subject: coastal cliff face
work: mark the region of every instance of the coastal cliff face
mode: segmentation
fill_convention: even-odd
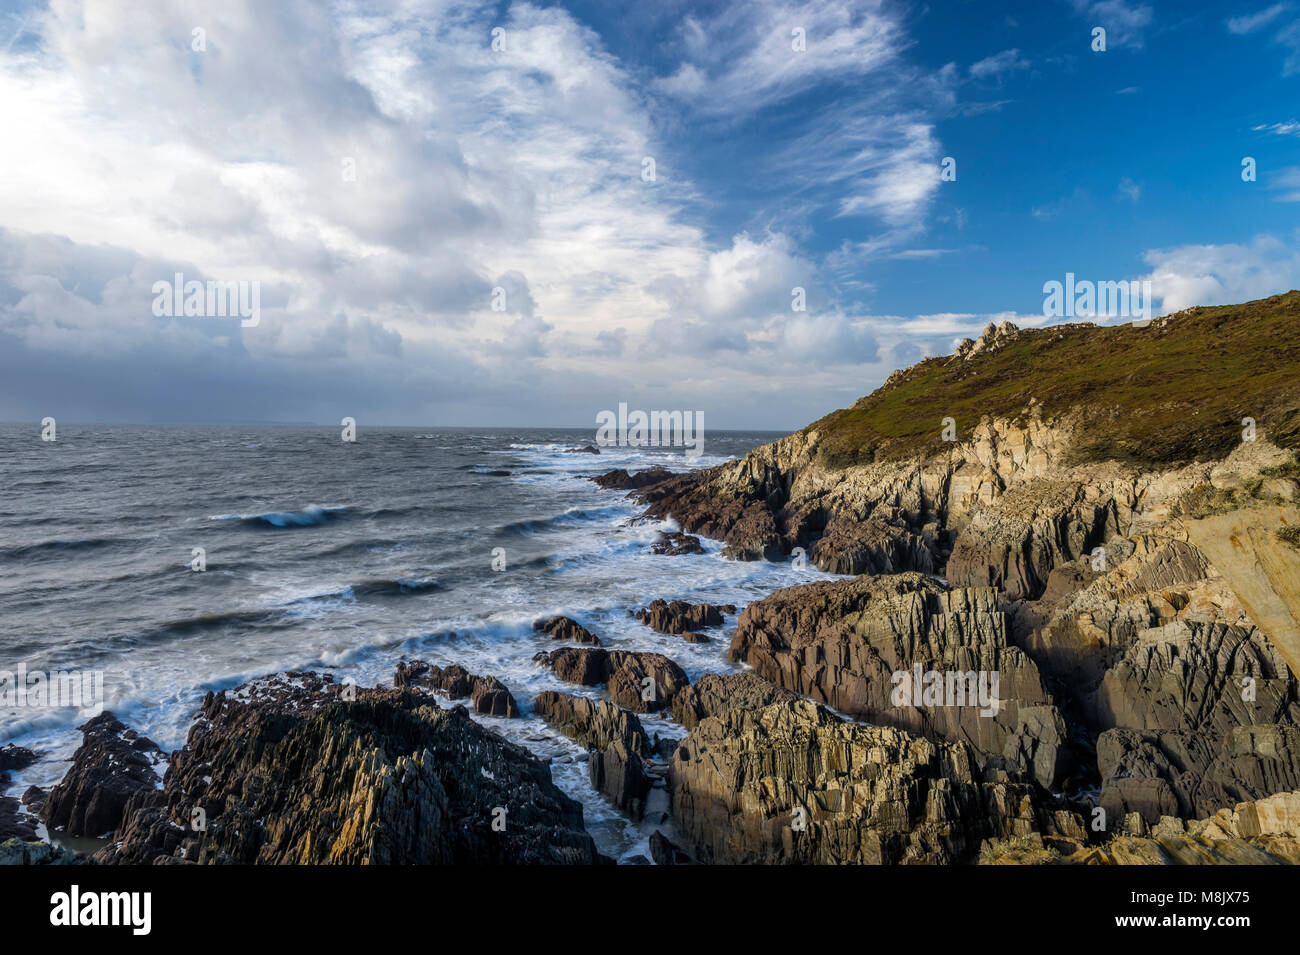
[[[544,762],[434,698],[467,699],[477,713],[513,719],[526,709],[586,750],[590,784],[632,821],[656,827],[647,844],[655,861],[721,863],[1233,864],[1300,863],[1300,340],[1300,292],[1242,306],[1195,310],[1141,327],[992,328],[952,354],[898,372],[870,397],[738,460],[693,474],[613,471],[594,480],[629,492],[687,532],[722,540],[734,560],[807,560],[842,577],[779,590],[743,608],[726,654],[746,670],[695,677],[664,653],[610,647],[571,617],[544,617],[533,629],[565,645],[532,658],[575,693],[544,691],[522,707],[495,677],[413,661],[399,665],[393,688],[362,689],[346,701],[326,676],[293,673],[211,696],[160,781],[158,749],[107,714],[90,723],[67,778],[43,800],[46,820],[86,834],[114,833],[96,861],[173,863],[606,862],[583,827],[581,806],[556,789]],[[631,615],[650,630],[705,644],[736,607],[647,598]],[[680,733],[646,733],[671,717]]]
[[[1125,831],[1136,840],[1163,820],[1202,820],[1296,788],[1300,777],[1296,672],[1300,659],[1300,558],[1294,530],[1300,522],[1300,392],[1300,292],[1242,306],[1195,310],[1138,328],[988,329],[980,340],[896,374],[872,396],[735,462],[637,489],[652,515],[676,518],[684,531],[722,538],[734,559],[809,559],[825,571],[862,576],[781,590],[743,611],[729,654],[766,680],[858,719],[969,748],[977,777],[1032,785],[1037,796],[1066,799],[1093,842]],[[704,786],[712,801],[683,797],[676,808],[697,852],[732,859],[754,855],[707,821],[722,806],[779,824],[770,806],[716,793],[727,745],[745,753],[770,736],[736,714],[722,725],[708,724],[707,768],[677,767],[688,793]],[[890,698],[898,674],[912,670],[1000,676],[997,708]],[[809,856],[789,835],[765,844],[784,861]],[[740,778],[736,791],[783,792],[775,776],[762,785]],[[873,844],[861,858],[905,858]],[[1179,860],[1149,843],[1136,856]],[[689,759],[699,728],[678,752]],[[757,751],[736,763],[751,772]],[[1241,858],[1204,852],[1205,862]]]

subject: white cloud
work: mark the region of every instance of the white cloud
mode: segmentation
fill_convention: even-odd
[[[1149,4],[1134,4],[1128,0],[1069,0],[1077,14],[1087,18],[1092,26],[1099,26],[1105,28],[1108,48],[1125,46],[1139,49],[1144,46],[1144,31],[1153,22],[1153,10]]]
[[[1291,3],[1281,2],[1261,10],[1256,13],[1229,18],[1226,22],[1227,29],[1233,34],[1244,35],[1251,33],[1275,21],[1291,8]]]
[[[1188,245],[1166,250],[1150,250],[1143,257],[1152,270],[1145,278],[1151,281],[1154,298],[1161,300],[1161,314],[1177,311],[1195,305],[1221,305],[1259,299],[1300,287],[1300,250],[1273,236],[1260,236],[1246,244],[1204,245]]]
[[[970,75],[978,79],[997,79],[1010,72],[1029,68],[1030,64],[1028,60],[1022,57],[1018,49],[1009,49],[976,62],[969,69]]]

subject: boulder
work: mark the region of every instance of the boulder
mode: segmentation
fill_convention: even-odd
[[[447,710],[431,704],[427,695],[404,688],[357,689],[354,700],[346,700],[327,674],[291,673],[247,684],[233,692],[207,695],[184,747],[172,755],[163,790],[135,795],[112,844],[95,854],[101,863],[296,864],[588,864],[604,861],[583,826],[581,805],[553,786],[547,765],[474,721],[463,705]]]
[[[52,788],[42,807],[42,820],[51,828],[73,836],[104,837],[118,829],[128,802],[136,793],[152,793],[160,783],[157,767],[164,761],[164,755],[155,743],[125,726],[111,712],[105,711],[81,726],[83,741],[72,757],[72,765],[62,780]]]
[[[599,639],[578,622],[567,616],[552,616],[533,622],[533,630],[545,633],[555,640],[566,640],[586,645],[598,647],[602,645]]]
[[[439,667],[417,660],[399,662],[394,679],[394,687],[426,692],[435,692],[450,699],[470,698],[476,712],[481,714],[505,717],[519,717],[519,707],[506,686],[493,676],[478,676],[457,665]]]

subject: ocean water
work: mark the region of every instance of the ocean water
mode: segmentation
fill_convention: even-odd
[[[532,621],[550,613],[574,616],[610,647],[663,652],[684,667],[690,677],[738,669],[724,659],[735,619],[703,645],[655,633],[629,615],[656,597],[745,605],[777,588],[827,577],[811,567],[723,560],[720,543],[707,541],[704,555],[660,556],[648,550],[669,523],[637,521],[641,507],[585,479],[616,467],[633,470],[660,464],[676,470],[719,464],[779,435],[748,432],[709,433],[700,459],[689,463],[678,449],[604,449],[600,455],[570,452],[593,441],[594,430],[359,428],[357,443],[342,442],[337,427],[60,426],[57,442],[45,443],[34,426],[0,425],[0,671],[103,671],[105,707],[169,751],[182,745],[203,694],[286,669],[319,669],[364,685],[390,685],[397,661],[419,659],[501,678],[525,711],[522,719],[474,717],[550,762],[556,784],[583,803],[587,825],[603,851],[620,859],[644,851],[658,816],[636,827],[588,785],[583,750],[532,715],[532,700],[544,689],[600,696],[604,689],[567,685],[531,661],[535,653],[565,645],[532,631]],[[75,708],[0,708],[0,744],[14,742],[42,752],[40,762],[13,775],[9,794],[59,781],[80,738]],[[684,735],[671,718],[643,718],[650,735]],[[195,547],[205,550],[206,571],[190,570]],[[494,551],[505,558],[505,570],[493,570]]]

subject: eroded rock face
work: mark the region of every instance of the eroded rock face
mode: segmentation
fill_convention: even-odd
[[[73,756],[72,765],[62,781],[53,787],[42,806],[41,817],[50,828],[75,836],[102,837],[118,829],[129,799],[139,793],[152,793],[160,783],[157,768],[163,761],[163,754],[156,744],[122,724],[111,712],[106,711],[79,727],[83,732],[83,742]]]
[[[998,596],[991,588],[950,590],[916,573],[842,581],[829,581],[781,590],[744,608],[730,651],[731,658],[750,664],[762,678],[853,716],[934,737],[968,740],[981,759],[1052,788],[1065,771],[1066,726],[1031,659],[1008,641],[1008,620]],[[912,685],[918,666],[922,673],[937,672],[963,692],[962,700],[926,697],[920,689],[896,703],[895,688]],[[981,679],[986,692],[982,702],[978,696]]]
[[[534,708],[538,715],[565,735],[590,749],[588,764],[589,777],[593,787],[609,796],[614,803],[634,820],[641,820],[652,783],[644,762],[650,755],[651,747],[641,723],[633,713],[609,702],[546,691],[535,699]]]
[[[1103,784],[1100,802],[1110,818],[1120,819],[1137,812],[1151,826],[1164,816],[1200,819],[1249,800],[1300,788],[1300,728],[1288,725],[1264,724],[1234,727],[1220,737],[1198,732],[1112,729],[1100,735],[1097,748]]]
[[[689,680],[680,666],[665,656],[655,653],[617,650],[609,651],[602,648],[562,648],[549,653],[538,653],[534,661],[549,668],[563,681],[592,687],[607,682],[607,690],[612,701],[635,712],[642,713],[663,709],[679,691],[689,685]]]
[[[469,698],[476,712],[486,715],[509,717],[519,717],[519,707],[506,686],[493,676],[478,676],[457,665],[439,667],[417,660],[399,662],[394,679],[394,686],[402,689],[435,692],[454,700]]]
[[[624,742],[630,752],[646,757],[650,751],[650,743],[640,721],[634,713],[606,701],[548,691],[544,691],[534,700],[534,708],[538,716],[570,738],[585,746],[602,750],[616,741]]]
[[[847,723],[808,701],[784,701],[753,711],[735,708],[701,721],[675,751],[671,766],[673,812],[677,831],[699,861],[728,864],[761,863],[871,864],[944,863],[974,860],[982,840],[1041,831],[1044,825],[1029,785],[984,782],[971,749],[964,744],[928,740],[894,728]]]
[[[680,599],[669,602],[657,598],[647,606],[633,612],[636,619],[660,633],[675,634],[721,626],[725,623],[724,615],[736,613],[735,605],[691,604]]]
[[[533,630],[545,633],[557,640],[567,640],[586,645],[601,647],[601,640],[575,620],[566,616],[554,616],[535,621],[533,625]]]
[[[794,701],[799,698],[797,694],[774,684],[751,672],[744,672],[736,674],[710,674],[700,677],[695,684],[684,689],[672,699],[672,716],[687,729],[692,729],[703,719],[721,714],[734,708],[756,711],[776,702]]]
[[[671,556],[682,555],[701,554],[705,553],[704,547],[698,537],[680,532],[663,532],[660,540],[653,544],[651,548],[653,554]]]
[[[1149,828],[1135,815],[1126,820],[1126,830],[1100,846],[1049,847],[1033,836],[989,842],[980,853],[980,864],[1196,865],[1300,865],[1300,791],[1290,791],[1219,810],[1211,818],[1187,822],[1167,815]]]
[[[634,490],[649,487],[663,482],[678,475],[661,466],[653,467],[632,473],[624,469],[615,469],[590,479],[602,488],[621,490]]]
[[[399,689],[357,689],[355,701],[346,702],[328,677],[298,672],[248,684],[233,693],[208,694],[184,748],[173,754],[163,790],[136,794],[113,843],[95,855],[103,863],[371,864],[382,863],[586,863],[603,861],[583,827],[581,806],[553,786],[546,764],[474,722],[463,707],[441,710],[420,693]],[[197,809],[205,815],[201,826],[195,824]]]

